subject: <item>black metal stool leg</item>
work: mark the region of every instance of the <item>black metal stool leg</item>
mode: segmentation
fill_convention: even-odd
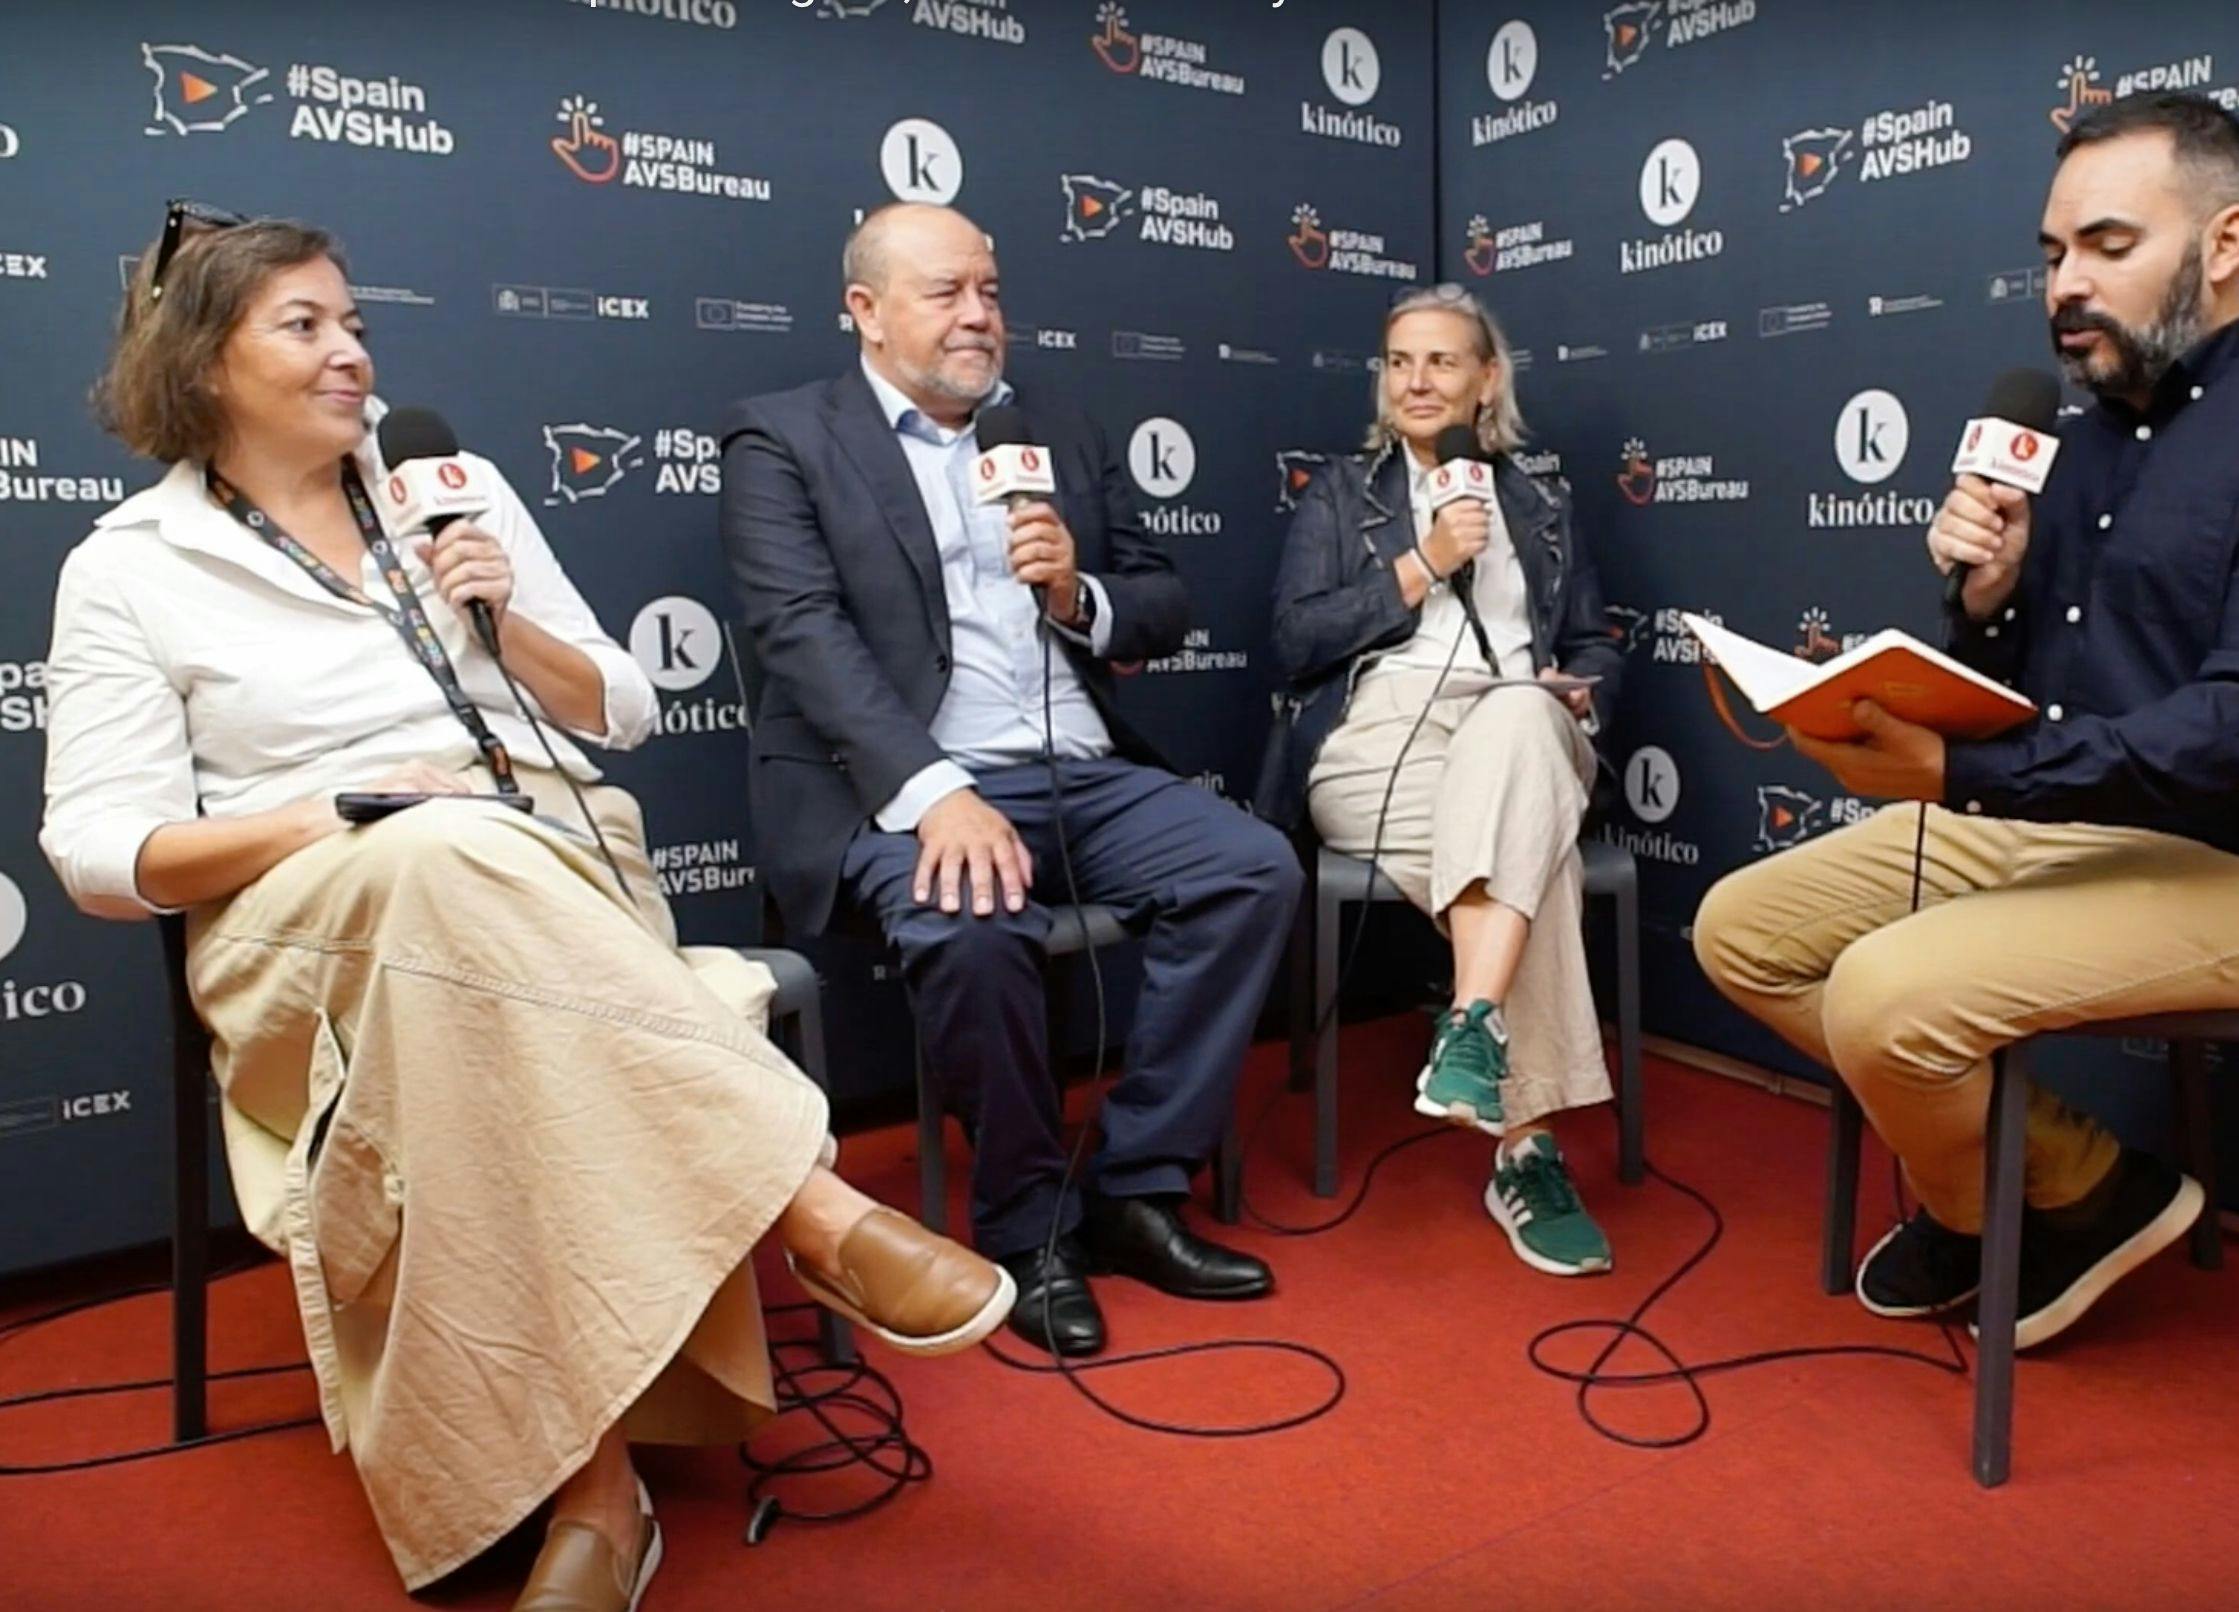
[[[2177,1155],[2184,1172],[2200,1183],[2206,1196],[2206,1205],[2190,1232],[2190,1253],[2196,1267],[2205,1270],[2221,1269],[2223,1261],[2216,1168],[2217,1143],[2213,1097],[2207,1062],[2207,1044],[2199,1041],[2173,1041],[2169,1052],[2177,1089],[2175,1107]]]
[[[1321,1029],[1315,1043],[1315,1123],[1313,1191],[1318,1197],[1333,1198],[1338,1192],[1338,1083],[1339,1017],[1335,1004],[1340,982],[1341,903],[1326,900],[1318,914],[1315,929],[1315,1024]]]
[[[1644,1178],[1644,1116],[1642,1111],[1640,934],[1637,879],[1629,879],[1616,891],[1618,1020],[1620,1061],[1619,1164],[1621,1182],[1637,1186]]]
[[[2028,1084],[2023,1053],[2018,1045],[1995,1055],[1986,1144],[1982,1244],[1982,1281],[1977,1307],[1976,1405],[1973,1444],[1974,1473],[1980,1486],[1995,1487],[2006,1482],[2010,1471],[2014,1357],[2024,1196],[2025,1138]]]
[[[944,1125],[941,1099],[929,1069],[921,1041],[913,1032],[913,1054],[917,1093],[919,1166],[921,1205],[920,1222],[930,1230],[946,1235],[948,1218]]]
[[[1319,1009],[1315,977],[1318,894],[1315,882],[1317,852],[1310,848],[1304,854],[1307,881],[1296,910],[1284,964],[1288,1002],[1289,1061],[1288,1088],[1295,1092],[1305,1091],[1312,1085],[1315,1054],[1315,1026]]]
[[[203,1437],[207,1430],[207,1286],[209,1262],[209,1038],[196,1013],[187,981],[187,940],[184,916],[172,913],[159,920],[158,930],[166,967],[171,1025],[174,1125],[173,1212],[173,1381],[174,1439],[183,1442]]]
[[[1839,1077],[1833,1077],[1830,1095],[1830,1118],[1824,1215],[1821,1282],[1825,1294],[1844,1295],[1852,1291],[1858,1180],[1864,1114],[1851,1092]]]
[[[1242,1176],[1243,1160],[1241,1142],[1234,1112],[1229,1117],[1212,1163],[1215,1217],[1223,1224],[1236,1225],[1241,1218]]]
[[[173,1323],[174,1439],[182,1442],[202,1438],[207,1430],[208,1140],[207,1076],[200,1062],[181,1057],[174,1079],[175,1133],[173,1225]]]

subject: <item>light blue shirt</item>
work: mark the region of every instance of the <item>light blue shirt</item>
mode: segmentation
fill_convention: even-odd
[[[1010,570],[1008,510],[1000,503],[981,505],[972,494],[970,477],[978,452],[973,429],[951,430],[930,419],[865,360],[864,373],[900,443],[918,488],[938,550],[951,633],[952,675],[930,730],[947,757],[915,774],[874,816],[879,829],[910,833],[930,806],[954,791],[974,787],[971,774],[1034,762],[1045,753],[1043,649],[1034,597]],[[1066,656],[1053,649],[1048,657],[1050,738],[1058,758],[1089,759],[1107,757],[1113,749],[1109,731]],[[1109,599],[1095,578],[1082,577],[1095,599],[1095,617],[1089,638],[1050,624],[1101,658],[1113,633]],[[1009,384],[1000,382],[986,403],[1002,404],[1013,395]]]

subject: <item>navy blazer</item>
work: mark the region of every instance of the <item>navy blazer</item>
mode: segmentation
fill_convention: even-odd
[[[746,621],[754,728],[749,794],[761,867],[790,931],[813,936],[829,925],[847,842],[909,779],[944,756],[929,730],[949,684],[952,645],[939,556],[926,509],[901,444],[858,366],[838,378],[733,404],[722,424],[721,531]],[[1051,401],[1019,398],[1035,439],[1050,451],[1057,487],[1055,502],[1076,543],[1079,569],[1100,581],[1111,606],[1110,662],[1137,662],[1173,652],[1187,632],[1187,600],[1164,547],[1141,527],[1124,467],[1099,427],[1083,411]],[[1165,765],[1114,709],[1110,664],[1054,633],[1125,759]]]

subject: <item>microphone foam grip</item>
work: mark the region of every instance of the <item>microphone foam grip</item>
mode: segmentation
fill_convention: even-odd
[[[983,453],[995,447],[1032,443],[1024,412],[1015,406],[1003,405],[980,410],[975,422],[975,438],[978,449]]]
[[[1444,428],[1435,440],[1433,451],[1434,460],[1439,463],[1457,460],[1471,460],[1484,457],[1482,446],[1474,430],[1465,425],[1455,424]]]
[[[2056,378],[2048,371],[2037,368],[2022,367],[2006,371],[1991,387],[1982,413],[1987,417],[2003,420],[2039,433],[2050,434],[2056,425],[2060,386]]]
[[[377,429],[377,442],[383,463],[392,467],[414,459],[453,457],[460,451],[456,433],[439,413],[425,408],[395,408],[384,415]]]

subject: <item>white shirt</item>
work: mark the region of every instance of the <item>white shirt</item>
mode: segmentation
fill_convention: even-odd
[[[891,833],[911,833],[930,806],[957,790],[974,787],[972,773],[1024,764],[1041,757],[1047,738],[1060,758],[1102,758],[1113,751],[1108,728],[1064,654],[1049,653],[1049,732],[1045,735],[1043,675],[1044,651],[1033,594],[1010,570],[1008,512],[1003,504],[981,504],[970,492],[970,472],[978,456],[973,429],[951,429],[931,420],[864,359],[863,372],[904,452],[934,535],[951,629],[952,676],[929,731],[946,758],[919,771],[874,815],[878,828]],[[1082,577],[1095,598],[1095,618],[1088,638],[1052,623],[1052,628],[1102,656],[1113,633],[1110,602],[1098,581]],[[1000,405],[1013,394],[1004,382],[985,401]]]
[[[1404,644],[1378,658],[1361,680],[1365,681],[1391,669],[1437,672],[1447,667],[1450,654],[1455,674],[1530,679],[1535,675],[1525,579],[1499,502],[1489,501],[1490,533],[1488,544],[1477,560],[1473,596],[1497,662],[1497,672],[1488,668],[1453,587],[1441,581],[1426,594],[1416,633]],[[1426,487],[1430,472],[1408,456],[1411,514],[1418,542],[1428,536],[1433,523]]]
[[[135,867],[143,841],[158,827],[196,817],[244,815],[319,793],[363,786],[408,760],[459,770],[482,759],[471,737],[395,631],[393,597],[368,556],[355,582],[378,609],[341,599],[207,498],[200,465],[178,463],[160,481],[103,514],[61,567],[47,672],[50,708],[41,846],[75,903],[96,915],[129,917],[157,909],[138,893]],[[493,465],[463,454],[494,493],[493,508],[477,522],[507,550],[514,570],[513,612],[587,653],[604,681],[604,730],[583,737],[609,748],[633,748],[657,721],[657,699],[643,670],[603,630],[559,565],[523,502]],[[439,594],[427,567],[404,541],[398,554],[467,694],[514,755],[542,756],[495,663]],[[563,767],[585,782],[599,773],[563,731],[550,734]],[[356,457],[370,487],[383,475],[371,431]]]

